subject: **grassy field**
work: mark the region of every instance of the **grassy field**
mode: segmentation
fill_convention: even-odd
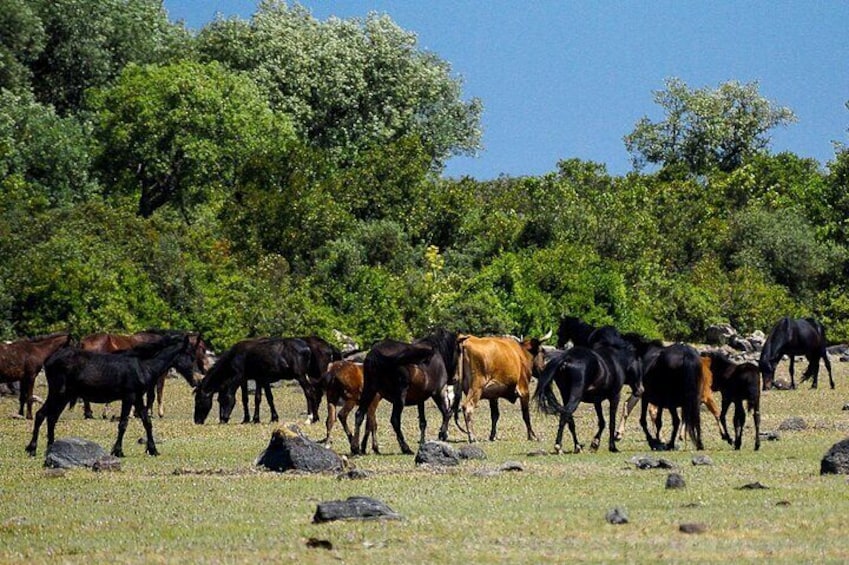
[[[830,446],[849,435],[849,412],[841,409],[849,400],[849,365],[835,363],[836,390],[769,391],[762,396],[763,431],[775,431],[783,420],[798,415],[809,424],[806,430],[780,432],[780,440],[763,442],[760,452],[753,452],[752,428],[747,428],[742,451],[736,452],[720,440],[709,414],[703,413],[707,453],[715,464],[692,467],[693,447],[661,455],[675,464],[687,483],[682,490],[666,490],[667,469],[640,470],[627,461],[635,455],[650,455],[635,418],[631,420],[620,453],[551,454],[557,418],[531,413],[541,443],[527,441],[517,405],[502,405],[499,442],[481,442],[489,458],[443,471],[417,469],[411,456],[401,456],[384,405],[379,413],[379,435],[385,455],[357,457],[352,463],[375,474],[363,480],[338,480],[333,476],[306,476],[256,471],[251,463],[267,444],[275,425],[193,425],[191,392],[182,380],[170,380],[166,386],[166,417],[153,421],[161,456],[149,457],[135,440],[144,434],[139,420],[130,421],[121,471],[98,473],[81,469],[54,476],[43,469],[44,429],[35,459],[24,453],[32,422],[10,418],[18,403],[7,397],[0,400],[0,563],[267,562],[434,563],[647,562],[848,562],[849,550],[845,542],[849,512],[849,484],[846,476],[819,476],[820,459]],[[376,497],[404,516],[402,521],[344,522],[316,525],[311,522],[317,503],[355,495]],[[80,436],[111,448],[117,425],[105,420],[83,421],[81,407],[60,417],[56,437]],[[275,390],[282,421],[302,420],[304,402],[298,389],[286,385]],[[582,405],[577,414],[581,439],[588,445],[596,422],[591,405]],[[525,471],[475,477],[476,470],[495,468],[505,461],[520,461]],[[624,508],[631,522],[617,526],[606,523],[605,513],[614,507]],[[403,422],[410,441],[417,439],[416,411],[408,408]],[[488,436],[489,412],[485,405],[477,414],[478,436]],[[678,532],[681,523],[703,523],[708,530],[700,535]],[[341,453],[348,452],[342,429],[336,426],[333,446]],[[429,437],[435,437],[438,421],[435,408],[429,406]],[[306,544],[311,537],[330,541],[332,549],[313,549]],[[303,428],[311,438],[323,438],[323,422]],[[739,490],[740,486],[759,480],[768,490]],[[46,397],[46,386],[40,377],[35,394]],[[451,440],[460,445],[461,434],[451,425]],[[784,362],[777,376],[787,376]]]

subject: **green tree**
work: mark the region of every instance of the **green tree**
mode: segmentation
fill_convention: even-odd
[[[90,131],[74,117],[58,117],[51,107],[46,107],[32,100],[28,94],[18,96],[7,90],[0,90],[0,191],[15,191],[18,199],[26,197],[28,201],[26,208],[31,211],[49,206],[65,205],[83,199],[94,192],[95,184],[90,177],[91,156]],[[12,179],[19,179],[23,183],[17,183]]]
[[[299,135],[314,145],[332,151],[337,161],[346,164],[355,159],[360,152],[411,136],[420,140],[432,164],[437,168],[453,154],[472,153],[480,149],[480,100],[462,101],[462,79],[452,75],[450,65],[432,53],[418,49],[416,35],[399,28],[388,16],[372,14],[363,19],[317,21],[305,8],[278,0],[263,0],[249,24],[238,20],[219,20],[206,26],[197,37],[198,50],[206,60],[218,60],[233,69],[246,71],[267,89],[274,107],[292,116]]]
[[[133,195],[138,201],[138,213],[146,218],[166,204],[179,210],[188,218],[190,209],[199,204],[233,196],[246,177],[257,179],[257,170],[281,158],[294,139],[289,120],[283,115],[273,112],[256,84],[246,76],[232,73],[215,63],[205,65],[183,62],[165,66],[145,66],[129,65],[121,74],[114,86],[93,93],[90,106],[94,114],[95,134],[101,145],[97,166],[104,184],[110,192]]]
[[[44,47],[30,64],[34,89],[39,101],[54,106],[61,115],[78,110],[82,102],[84,93],[88,88],[107,86],[129,62],[142,64],[161,62],[185,50],[189,37],[182,27],[170,23],[160,0],[33,0],[30,4],[39,18],[46,37]]]
[[[646,116],[638,121],[633,131],[624,138],[626,148],[631,154],[635,168],[640,169],[647,163],[673,168],[682,167],[689,173],[700,175],[715,169],[728,172],[740,166],[750,157],[764,150],[770,142],[769,133],[774,127],[790,124],[797,119],[790,108],[780,106],[761,96],[757,82],[742,84],[736,81],[723,82],[716,88],[691,89],[679,78],[666,79],[666,89],[654,92],[654,101],[662,107],[665,116],[662,121],[654,122]]]
[[[37,58],[45,46],[46,36],[41,21],[33,9],[32,2],[24,0],[0,0],[0,88],[19,94],[31,92],[31,76],[30,66]]]

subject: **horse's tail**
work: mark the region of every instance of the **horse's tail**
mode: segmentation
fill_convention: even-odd
[[[534,395],[534,399],[538,407],[543,413],[550,414],[560,414],[566,409],[557,398],[553,390],[553,384],[556,377],[562,369],[568,370],[568,360],[565,354],[551,359],[540,375]]]
[[[703,449],[701,434],[700,408],[703,383],[705,377],[702,370],[702,365],[698,354],[684,356],[684,377],[683,381],[684,391],[684,397],[682,407],[682,417],[686,432],[699,450]]]
[[[471,375],[471,370],[468,364],[464,340],[460,342],[460,351],[457,363],[457,378],[455,380],[456,384],[454,394],[454,398],[451,409],[454,417],[455,426],[463,433],[468,435],[468,431],[459,423],[459,415],[461,402],[464,391],[469,390]]]

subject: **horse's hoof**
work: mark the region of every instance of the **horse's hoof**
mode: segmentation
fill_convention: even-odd
[[[119,458],[123,458],[124,456],[124,454],[122,450],[114,450],[111,452],[111,456],[112,455]]]
[[[402,452],[402,454],[408,455],[412,455],[415,453],[407,446],[403,446],[401,450]]]
[[[147,452],[150,456],[158,456],[161,454],[155,449],[148,449]]]
[[[611,444],[609,447],[609,451],[612,453],[618,453],[621,451],[614,445],[616,444]]]
[[[27,453],[30,457],[34,457],[36,454],[36,448],[33,446],[27,446],[25,449]]]

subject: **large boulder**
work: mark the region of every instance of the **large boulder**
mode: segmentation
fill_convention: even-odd
[[[329,472],[340,472],[344,466],[344,461],[340,456],[331,450],[307,438],[295,424],[278,427],[273,433],[271,440],[268,446],[255,461],[255,465],[274,471],[283,472],[292,470],[312,473]]]
[[[706,333],[705,337],[708,344],[715,345],[723,345],[728,344],[730,339],[738,335],[736,330],[730,324],[719,324],[710,326],[706,329]]]
[[[354,496],[344,500],[327,501],[319,503],[313,518],[313,523],[323,523],[338,520],[365,520],[388,519],[401,519],[401,516],[381,501],[372,498],[361,496]]]
[[[849,437],[833,445],[825,455],[821,462],[821,474],[849,474]]]
[[[458,453],[453,447],[446,443],[441,441],[427,441],[421,445],[416,455],[415,459],[416,465],[449,466],[455,466],[459,465],[460,458]]]
[[[120,460],[110,454],[102,447],[96,443],[77,437],[70,437],[57,440],[47,448],[44,466],[52,468],[68,469],[78,467],[86,467],[94,469],[120,469]]]

